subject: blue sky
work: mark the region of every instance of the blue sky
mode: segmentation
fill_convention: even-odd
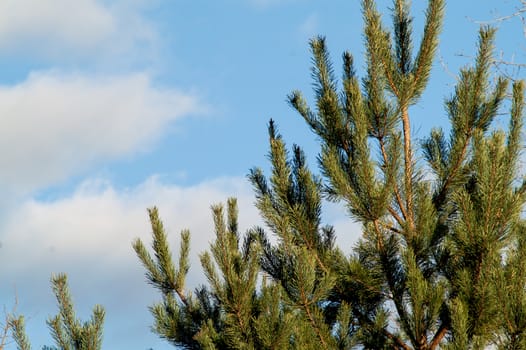
[[[193,232],[192,267],[189,277],[189,288],[203,281],[196,255],[206,249],[213,233],[209,206],[232,196],[239,197],[241,226],[247,228],[260,223],[246,175],[253,166],[267,167],[267,144],[266,123],[274,117],[287,143],[305,146],[311,165],[315,165],[316,139],[285,101],[287,93],[298,88],[311,98],[309,38],[319,34],[326,36],[334,62],[335,72],[340,75],[341,53],[348,49],[354,54],[359,72],[363,69],[362,22],[358,1],[338,0],[327,2],[311,0],[149,0],[3,0],[0,4],[0,158],[0,260],[1,272],[0,299],[9,310],[18,298],[17,312],[26,314],[28,332],[36,350],[52,342],[44,321],[57,310],[48,281],[52,273],[67,272],[79,316],[86,319],[93,304],[104,304],[107,312],[104,349],[172,349],[148,330],[152,320],[146,307],[159,297],[145,282],[143,271],[132,251],[131,242],[137,236],[149,242],[150,233],[145,208],[158,205],[175,248],[179,231],[187,227]],[[470,62],[465,56],[474,55],[478,22],[511,13],[519,1],[462,0],[449,1],[439,54],[427,94],[411,109],[414,137],[423,137],[432,126],[448,124],[442,108],[443,98],[451,93],[458,67]],[[496,47],[506,60],[525,61],[521,22],[514,20],[501,24]],[[360,232],[337,205],[327,205],[326,221],[336,226],[339,242],[347,251]],[[414,1],[415,29],[421,29],[424,1]],[[385,12],[391,1],[379,1],[379,7]]]

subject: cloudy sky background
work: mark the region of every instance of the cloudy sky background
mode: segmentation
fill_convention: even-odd
[[[246,175],[251,166],[267,167],[267,120],[274,117],[286,142],[300,144],[308,151],[310,164],[315,165],[316,143],[306,126],[285,102],[287,93],[298,88],[311,98],[309,39],[318,34],[326,35],[338,76],[341,53],[347,49],[354,53],[359,71],[363,69],[362,22],[358,2],[338,0],[327,2],[311,0],[148,0],[4,0],[0,1],[0,163],[0,299],[9,310],[18,298],[17,312],[26,315],[28,332],[36,350],[52,342],[44,321],[57,310],[48,281],[52,273],[67,272],[79,316],[85,320],[96,302],[105,306],[107,312],[104,349],[171,349],[148,330],[152,320],[146,307],[159,297],[145,282],[143,271],[130,246],[136,236],[151,241],[146,208],[158,205],[175,250],[179,231],[185,227],[192,231],[192,267],[188,280],[190,288],[203,281],[197,258],[213,237],[210,205],[234,196],[239,198],[241,228],[245,229],[260,223]],[[412,108],[414,136],[423,137],[433,125],[447,125],[443,110],[443,97],[451,94],[455,73],[474,53],[479,20],[487,20],[511,13],[519,1],[466,0],[449,2],[439,55],[430,87],[420,103]],[[521,22],[514,20],[501,25],[497,45],[505,60],[525,61]],[[339,243],[347,252],[360,232],[338,205],[326,205],[325,221],[336,226]],[[422,29],[423,1],[415,1],[415,28]],[[392,2],[379,0],[383,12]]]

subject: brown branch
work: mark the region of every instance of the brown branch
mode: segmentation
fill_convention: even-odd
[[[410,346],[405,343],[398,337],[392,334],[388,331],[385,329],[383,329],[383,332],[385,336],[394,342],[401,348],[405,350],[413,350]]]
[[[411,140],[411,133],[409,116],[408,109],[408,105],[402,105],[401,116],[403,125],[404,145],[404,172],[406,204],[407,219],[411,233],[414,231],[414,225],[412,193],[412,186],[413,164]]]
[[[383,222],[379,222],[379,223],[382,227],[391,231],[395,233],[400,234],[403,232],[397,228],[393,226]]]
[[[429,346],[429,350],[433,350],[437,348],[437,347],[448,332],[448,327],[444,324],[442,324],[439,328],[434,336],[432,341]]]
[[[324,348],[324,349],[328,349],[328,345],[325,340],[320,331],[320,330],[315,321],[310,310],[309,305],[310,304],[306,296],[305,295],[303,288],[301,291],[302,304],[305,310],[312,327],[313,327],[316,334],[320,340]]]
[[[401,227],[403,227],[404,221],[402,219],[394,209],[395,208],[390,207],[389,206],[387,210],[389,211],[389,212],[394,218]]]
[[[178,289],[175,290],[181,301],[187,308],[188,306],[188,301],[185,294],[184,290]]]

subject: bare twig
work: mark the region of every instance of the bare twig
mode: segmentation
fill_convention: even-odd
[[[13,316],[16,312],[18,304],[18,296],[15,291],[15,301],[13,307],[12,307],[10,312],[8,312],[4,304],[4,319],[3,323],[4,324],[0,323],[0,350],[4,350],[6,346],[10,344],[11,342],[12,341],[8,341],[9,333],[9,332],[11,328],[11,321]]]
[[[481,25],[492,25],[499,24],[517,19],[521,21],[523,38],[526,38],[526,0],[519,0],[514,12],[506,15],[499,16],[490,20],[482,21],[473,19],[468,17],[471,22]],[[498,58],[493,60],[493,64],[499,73],[512,80],[519,76],[521,69],[526,68],[526,63],[518,62],[515,61],[515,54],[513,54],[511,60],[504,60],[502,51]],[[458,55],[462,57],[466,55]]]

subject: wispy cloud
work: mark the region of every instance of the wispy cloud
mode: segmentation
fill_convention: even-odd
[[[301,24],[299,27],[299,31],[303,38],[311,38],[317,34],[319,23],[319,19],[317,13],[312,13],[314,14],[309,15]]]
[[[144,271],[131,247],[132,239],[139,237],[149,246],[151,242],[151,232],[146,211],[147,207],[158,206],[174,254],[178,252],[180,230],[187,228],[191,231],[192,238],[190,258],[191,266],[188,278],[188,286],[190,290],[205,281],[197,255],[207,250],[214,237],[214,231],[210,208],[211,204],[224,203],[228,197],[234,196],[238,198],[240,231],[244,232],[256,225],[263,225],[257,210],[253,205],[254,197],[247,180],[241,177],[223,178],[207,181],[187,188],[161,182],[154,176],[137,186],[119,191],[105,180],[95,179],[85,181],[69,196],[51,201],[29,199],[23,202],[0,223],[0,240],[2,244],[0,251],[0,265],[10,267],[3,270],[0,297],[7,302],[14,299],[15,289],[19,300],[18,311],[29,316],[28,330],[32,339],[41,345],[51,342],[46,332],[42,333],[45,318],[56,312],[55,302],[49,288],[49,278],[52,273],[65,272],[69,275],[72,290],[80,317],[88,318],[90,308],[98,302],[106,307],[108,321],[105,330],[105,339],[111,344],[119,344],[119,348],[142,348],[154,346],[150,343],[156,339],[147,329],[152,320],[146,308],[155,300],[159,300],[159,295],[145,282]],[[340,205],[328,204],[324,206],[326,220],[335,224],[339,246],[347,253],[359,235],[359,227],[348,219]],[[137,344],[137,338],[128,339],[131,332],[145,335],[141,338],[146,344]]]
[[[193,238],[195,242],[194,252],[207,248],[207,243],[213,238],[213,231],[210,204],[225,202],[229,196],[239,196],[240,216],[240,226],[248,228],[259,222],[257,211],[252,204],[252,194],[246,178],[220,178],[189,187],[182,187],[175,185],[162,183],[154,176],[136,187],[119,191],[106,181],[97,179],[84,181],[71,196],[52,201],[27,200],[7,219],[0,232],[4,233],[1,237],[3,253],[1,258],[12,262],[10,270],[15,274],[39,268],[63,268],[87,263],[86,266],[108,264],[116,268],[120,265],[127,266],[133,256],[130,244],[135,237],[141,237],[150,242],[150,230],[146,213],[146,207],[158,206],[175,247],[180,229],[187,228],[193,231]],[[16,252],[25,251],[28,255],[21,259]]]
[[[112,159],[143,150],[166,130],[175,119],[203,110],[196,96],[173,89],[154,86],[149,75],[144,73],[107,77],[88,76],[79,74],[66,74],[58,72],[42,72],[29,75],[28,79],[17,85],[0,87],[0,185],[26,192],[53,184],[90,167],[98,161]]]
[[[142,48],[155,45],[157,36],[152,26],[140,13],[144,6],[143,1],[117,1],[107,2],[95,0],[49,0],[45,1],[35,0],[2,0],[0,4],[0,51],[6,53],[11,52],[31,54],[33,56],[66,60],[70,58],[88,57],[92,59],[110,55],[127,53],[137,47]]]
[[[250,187],[245,178],[224,178],[212,180],[190,187],[165,184],[153,177],[136,187],[120,191],[104,180],[89,180],[80,185],[72,195],[58,200],[49,202],[30,199],[19,205],[17,210],[0,224],[1,236],[0,265],[10,267],[3,270],[0,296],[5,303],[14,299],[14,285],[17,291],[19,302],[18,311],[29,316],[29,332],[33,341],[44,343],[41,337],[47,316],[56,312],[55,302],[51,293],[48,280],[52,273],[65,272],[69,275],[72,289],[81,317],[88,317],[90,307],[96,303],[102,304],[107,308],[108,320],[104,338],[125,348],[146,348],[131,344],[126,344],[125,333],[142,331],[147,339],[151,320],[146,307],[160,296],[145,282],[144,271],[131,246],[132,239],[139,237],[149,246],[151,239],[151,232],[146,211],[146,207],[158,206],[175,254],[179,245],[179,232],[186,227],[192,232],[191,267],[188,281],[191,290],[204,280],[197,255],[206,250],[214,236],[210,205],[223,202],[230,196],[238,197],[240,212],[240,229],[244,230],[260,223]]]

